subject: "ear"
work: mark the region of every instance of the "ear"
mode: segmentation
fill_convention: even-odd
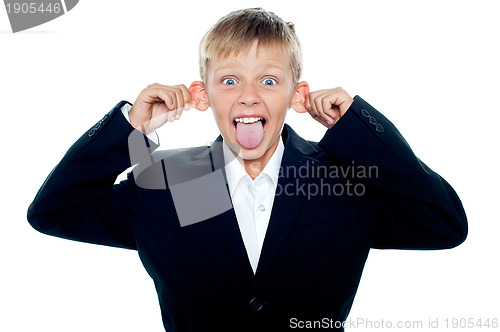
[[[306,108],[305,109],[305,104],[306,98],[309,93],[309,86],[307,82],[303,81],[302,81],[298,83],[296,88],[294,92],[294,95],[290,104],[290,107],[294,109],[295,111],[299,113],[303,113],[308,112]]]
[[[203,111],[207,110],[210,105],[206,91],[204,85],[204,83],[200,81],[193,81],[188,89],[191,94],[192,98],[192,107],[193,107],[201,111]]]

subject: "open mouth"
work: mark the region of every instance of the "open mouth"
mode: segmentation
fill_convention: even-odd
[[[245,116],[243,117],[238,117],[233,120],[233,127],[235,131],[235,135],[237,140],[241,146],[247,149],[251,149],[255,148],[260,145],[263,140],[264,136],[264,132],[266,128],[266,121],[263,117],[249,116]]]
[[[235,118],[233,121],[233,126],[236,131],[236,128],[238,123],[247,124],[253,124],[260,121],[265,131],[266,125],[266,121],[264,118],[258,117],[241,117],[239,118]]]

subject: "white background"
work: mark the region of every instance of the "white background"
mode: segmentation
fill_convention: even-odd
[[[494,1],[227,1],[114,1],[82,0],[75,8],[60,18],[25,32],[12,34],[4,7],[0,7],[0,150],[1,154],[0,331],[163,331],[158,302],[153,283],[142,266],[136,252],[62,240],[37,233],[26,221],[26,211],[42,182],[73,142],[123,98],[133,102],[140,91],[150,83],[187,84],[199,78],[197,60],[198,41],[218,18],[236,9],[261,6],[296,24],[304,49],[304,78],[314,90],[341,86],[353,96],[358,94],[389,118],[403,134],[417,155],[454,186],[462,200],[469,219],[469,238],[456,249],[440,251],[371,251],[350,316],[368,319],[373,322],[407,320],[438,320],[443,331],[446,318],[500,318],[499,219],[498,169],[500,65],[498,4]],[[164,126],[159,132],[163,148],[204,144],[215,139],[218,134],[210,111],[202,113],[191,109],[181,120]],[[326,130],[306,114],[297,115],[290,109],[287,121],[305,138],[318,141]],[[374,331],[360,326],[349,331]]]

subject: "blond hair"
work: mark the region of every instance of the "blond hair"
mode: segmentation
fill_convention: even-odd
[[[258,39],[257,51],[263,46],[268,47],[280,47],[289,57],[295,86],[299,80],[302,72],[302,55],[300,42],[296,35],[293,23],[285,21],[272,12],[267,11],[261,8],[249,8],[231,12],[220,19],[205,35],[200,42],[199,53],[199,57],[200,75],[203,81],[206,81],[208,63],[212,59],[224,58],[232,54],[236,56],[241,52],[247,52],[253,43],[255,39]]]

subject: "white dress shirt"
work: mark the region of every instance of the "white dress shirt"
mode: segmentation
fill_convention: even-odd
[[[278,182],[279,170],[284,150],[284,145],[280,135],[278,145],[270,159],[260,174],[254,180],[248,175],[243,166],[236,157],[224,141],[223,144],[223,151],[225,163],[225,170],[231,198],[242,237],[252,269],[255,273],[257,268],[265,236],[268,226],[273,205],[275,193]],[[121,109],[125,118],[130,122],[128,113],[132,107],[126,103]],[[158,144],[159,140],[155,131],[151,131],[147,136],[151,140]]]
[[[239,227],[250,263],[254,272],[256,271],[265,236],[269,222],[275,194],[278,182],[279,170],[284,150],[284,145],[280,135],[278,146],[268,162],[262,171],[254,180],[248,175],[243,166],[236,157],[224,141],[223,148],[225,163],[225,168],[229,190]]]

